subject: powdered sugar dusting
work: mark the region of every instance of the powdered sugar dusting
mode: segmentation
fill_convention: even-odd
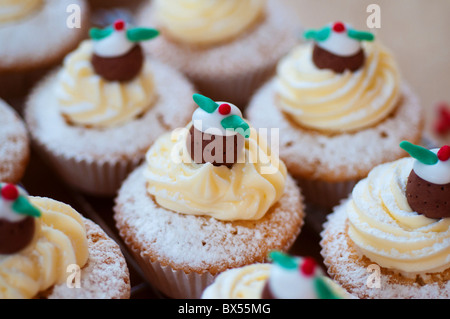
[[[29,144],[26,127],[14,110],[0,99],[0,181],[5,182],[18,183],[24,173],[29,156]]]
[[[274,249],[287,250],[294,241],[298,234],[303,223],[303,216],[302,197],[290,176],[287,181],[284,195],[262,219],[257,221],[247,221],[225,222],[217,220],[213,218],[181,214],[169,211],[158,206],[146,192],[146,182],[143,175],[144,165],[132,173],[124,183],[116,200],[115,217],[119,229],[127,244],[135,250],[140,250],[142,256],[154,260],[158,259],[163,265],[169,265],[175,269],[182,269],[187,272],[191,271],[202,272],[208,271],[214,274],[229,268],[236,267],[255,262],[262,262],[266,257],[268,252]]]
[[[191,78],[196,79],[212,76],[217,77],[229,77],[237,73],[243,74],[264,68],[268,65],[273,65],[297,43],[297,38],[301,30],[297,16],[277,0],[268,0],[265,21],[233,40],[212,47],[200,48],[170,41],[163,35],[150,42],[143,44],[148,51],[170,64],[181,70]],[[154,27],[158,27],[153,14],[154,9],[150,3],[142,9],[138,18],[139,24]]]
[[[57,74],[53,74],[48,77],[33,91],[28,100],[25,112],[25,118],[33,138],[56,154],[71,158],[90,161],[101,159],[105,161],[114,162],[124,158],[130,159],[139,156],[143,157],[146,151],[157,137],[167,131],[176,128],[185,126],[190,120],[196,106],[192,99],[194,88],[183,75],[168,66],[151,58],[150,62],[155,81],[155,85],[158,96],[154,105],[141,117],[120,126],[106,129],[97,129],[68,125],[60,113],[59,106],[55,94],[55,84],[57,80]]]
[[[323,179],[328,181],[351,180],[358,179],[366,176],[373,167],[382,163],[392,161],[407,155],[398,145],[403,140],[416,141],[420,140],[423,123],[423,112],[416,97],[405,84],[402,88],[402,99],[394,114],[375,126],[352,133],[344,133],[331,136],[302,128],[294,123],[277,108],[274,80],[270,80],[255,95],[247,109],[246,115],[251,124],[257,128],[276,127],[280,128],[280,155],[293,175],[314,179]]]
[[[130,287],[129,274],[125,259],[121,252],[119,247],[113,240],[108,237],[100,227],[88,219],[84,219],[87,233],[89,249],[89,258],[87,263],[81,270],[81,277],[80,288],[69,288],[65,283],[55,286],[48,298],[51,299],[128,299],[130,296]]]
[[[409,280],[399,275],[385,269],[381,267],[380,280],[380,288],[369,288],[367,284],[370,280],[369,276],[374,273],[367,270],[369,265],[374,263],[369,260],[365,257],[360,257],[354,246],[352,246],[346,230],[347,226],[347,216],[345,208],[345,202],[335,209],[333,213],[328,216],[328,220],[324,226],[324,230],[321,235],[322,237],[321,245],[323,249],[321,253],[324,258],[324,262],[328,269],[330,276],[344,287],[351,293],[361,298],[376,298],[389,299],[400,298],[404,299],[409,298],[428,298],[432,299],[443,298],[450,299],[450,280],[442,280],[438,275],[427,279],[433,281],[426,284],[422,280],[414,278]]]

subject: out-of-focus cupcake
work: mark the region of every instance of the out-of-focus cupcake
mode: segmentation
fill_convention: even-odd
[[[322,254],[330,276],[351,293],[361,298],[403,299],[414,298],[450,298],[450,200],[450,146],[429,150],[403,141],[400,145],[415,158],[405,158],[375,167],[368,176],[357,184],[348,200],[334,210],[326,224],[322,236]]]
[[[52,68],[59,64],[68,53],[74,49],[82,39],[86,37],[89,25],[90,12],[89,7],[85,0],[62,0],[58,1],[46,0],[24,0],[20,1],[0,0],[0,7],[0,64],[0,97],[7,99],[11,99],[24,96],[36,81]]]
[[[186,127],[161,136],[148,151],[145,164],[134,171],[122,185],[117,197],[114,217],[120,234],[142,267],[151,283],[169,297],[178,298],[199,298],[202,292],[213,280],[216,275],[228,269],[264,261],[271,250],[287,251],[296,239],[303,224],[304,213],[301,194],[293,179],[287,174],[285,166],[269,148],[263,136],[259,134],[243,120],[240,110],[233,103],[217,102],[196,93],[193,97],[200,107],[193,114],[192,123]]]
[[[83,41],[78,48],[66,57],[63,67],[43,80],[33,91],[26,104],[25,117],[32,137],[39,149],[66,182],[79,190],[96,195],[114,195],[123,180],[143,159],[146,151],[158,136],[167,131],[186,125],[196,105],[191,100],[193,88],[189,81],[180,73],[174,69],[143,53],[140,42],[158,36],[157,30],[137,27],[129,27],[119,19],[114,25],[104,29],[91,29],[92,40]]]
[[[276,0],[204,0],[195,2],[182,0],[156,0],[147,2],[140,11],[138,18],[139,24],[155,27],[161,30],[162,36],[146,47],[158,57],[179,69],[190,78],[202,93],[216,100],[228,100],[243,109],[254,91],[274,73],[276,64],[297,42],[297,38],[300,28],[297,17],[290,8]]]
[[[83,217],[68,205],[48,198],[30,197],[23,189],[12,184],[0,183],[0,299],[26,299],[37,298],[60,299],[127,299],[130,295],[130,285],[128,268],[119,247],[98,225]]]
[[[28,132],[22,120],[14,110],[7,104],[4,101],[0,100],[0,181],[12,183],[18,183],[22,178],[26,170],[30,154]]]
[[[355,30],[348,24],[337,22],[318,30],[306,30],[305,37],[314,41],[298,46],[279,62],[276,76],[256,93],[245,114],[255,127],[276,127],[280,129],[280,156],[285,162],[290,173],[297,178],[307,201],[326,208],[332,207],[349,194],[357,181],[365,177],[374,166],[403,157],[404,153],[396,147],[401,141],[407,139],[413,142],[420,142],[424,120],[423,111],[413,90],[402,80],[393,55],[369,32]]]
[[[238,268],[228,270],[218,275],[213,283],[205,289],[202,295],[201,299],[347,299],[353,297],[328,277],[325,276],[312,258],[308,257],[303,258],[290,256],[280,252],[275,251],[270,253],[271,264],[267,263],[253,264]]]

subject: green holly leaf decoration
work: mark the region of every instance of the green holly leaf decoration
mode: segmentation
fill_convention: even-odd
[[[109,28],[102,29],[96,28],[92,28],[89,30],[89,34],[92,39],[95,40],[100,40],[105,38],[111,35],[114,31],[115,30],[111,27],[107,27]]]
[[[400,147],[410,154],[411,156],[420,162],[426,165],[435,165],[439,160],[438,156],[436,154],[429,150],[423,147],[415,145],[407,141],[403,141],[400,143]]]
[[[30,203],[30,202],[25,196],[21,195],[19,195],[19,196],[14,202],[12,205],[12,209],[19,214],[25,215],[33,217],[40,217],[41,213],[39,209]]]
[[[304,34],[305,39],[309,40],[311,39],[317,42],[325,41],[330,36],[331,32],[331,27],[327,26],[319,30],[313,30],[311,29],[306,31]]]
[[[349,29],[347,33],[347,35],[351,38],[355,39],[359,41],[374,41],[375,37],[372,33],[364,31],[355,30],[353,29]]]
[[[224,129],[228,129],[236,131],[247,139],[250,135],[249,129],[251,128],[249,126],[240,116],[236,115],[230,115],[221,120],[221,124]]]
[[[150,28],[146,28],[139,27],[135,28],[131,28],[126,31],[126,34],[129,41],[134,42],[139,42],[143,41],[150,40],[156,37],[160,34],[158,30]]]
[[[319,276],[315,278],[314,279],[314,285],[317,295],[318,299],[341,299],[331,288],[323,276]]]
[[[207,97],[200,94],[194,94],[193,97],[193,99],[195,102],[200,108],[208,113],[213,113],[219,106],[218,104],[211,99]]]
[[[286,269],[294,269],[298,268],[298,264],[295,258],[292,257],[287,254],[284,253],[279,251],[274,251],[270,252],[269,257],[272,261],[274,263]]]

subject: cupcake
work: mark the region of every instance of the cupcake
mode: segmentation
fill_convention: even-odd
[[[305,36],[310,42],[298,46],[278,63],[277,75],[263,86],[254,96],[247,110],[247,118],[256,127],[276,127],[280,129],[280,156],[293,176],[297,179],[307,202],[329,209],[347,196],[357,181],[365,177],[374,166],[401,158],[405,154],[396,148],[402,140],[420,141],[423,124],[423,112],[414,92],[401,80],[398,68],[393,56],[371,33],[354,29],[348,24],[337,22],[318,30],[306,30]]]
[[[360,298],[380,298],[384,299],[407,298],[450,298],[450,263],[448,257],[450,253],[450,146],[430,150],[407,142],[402,142],[401,146],[412,156],[376,166],[368,176],[356,185],[349,199],[336,208],[329,218],[322,233],[322,254],[330,276],[348,291]]]
[[[185,77],[174,69],[143,53],[140,42],[151,39],[158,35],[158,30],[131,26],[119,19],[113,26],[102,29],[92,28],[90,34],[92,39],[82,42],[78,48],[66,57],[63,67],[50,75],[35,87],[26,104],[25,117],[33,139],[41,152],[68,185],[89,194],[107,196],[114,195],[123,180],[143,159],[146,151],[160,134],[188,123],[196,104],[189,101],[193,93],[193,87]]]
[[[205,289],[202,295],[202,299],[342,299],[351,297],[344,289],[340,287],[328,277],[326,277],[313,259],[309,257],[293,257],[277,251],[270,253],[271,264],[267,263],[262,263],[249,265],[242,267],[228,270],[218,275],[213,283]]]
[[[155,27],[161,30],[162,36],[145,47],[164,61],[176,67],[189,77],[202,93],[216,100],[228,100],[243,109],[254,90],[258,87],[274,73],[277,61],[289,51],[297,42],[297,33],[300,29],[297,16],[285,5],[275,0],[204,0],[195,2],[182,0],[155,0],[144,4],[137,18],[140,24]]]
[[[31,197],[19,186],[0,182],[0,299],[106,299],[129,298],[130,294],[129,272],[119,247],[98,225],[83,217],[68,205],[48,198]]]
[[[205,96],[197,94],[193,98],[200,107],[192,114],[192,121],[187,126],[161,136],[146,153],[146,163],[135,170],[122,185],[116,200],[114,217],[120,234],[145,272],[149,282],[170,298],[199,298],[202,292],[213,280],[216,275],[228,269],[265,261],[268,252],[273,250],[288,251],[298,235],[302,226],[304,214],[301,194],[293,179],[288,175],[285,166],[269,148],[263,137],[243,119],[240,110],[232,103],[215,101]]]
[[[28,0],[24,1],[1,1],[0,6],[0,56],[0,97],[11,99],[25,95],[34,83],[52,68],[59,64],[68,53],[74,49],[82,39],[86,37],[90,14],[89,7],[85,0],[62,0],[58,1],[42,0]]]
[[[10,106],[0,99],[0,181],[11,183],[18,183],[22,178],[25,172],[29,159],[30,152],[29,147],[29,140],[26,128],[22,120]]]

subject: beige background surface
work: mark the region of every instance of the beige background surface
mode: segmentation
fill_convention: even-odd
[[[362,0],[282,0],[292,7],[297,13],[302,23],[305,28],[318,28],[329,22],[340,20],[350,23],[360,29],[367,30],[366,21],[370,14],[366,12],[367,6],[372,3],[379,4],[381,11],[381,28],[372,30],[376,34],[377,38],[393,51],[397,59],[404,80],[408,82],[416,91],[426,109],[427,121],[427,129],[435,116],[435,105],[442,100],[450,102],[450,36],[450,1],[446,0],[374,0],[370,1]]]

